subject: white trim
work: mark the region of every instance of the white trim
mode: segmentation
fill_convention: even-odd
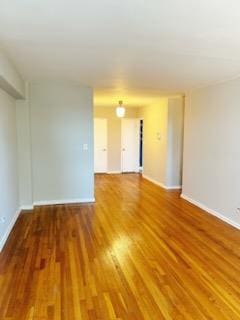
[[[163,188],[164,188],[164,184],[160,182],[159,182],[156,180],[148,176],[149,175],[142,174],[142,177],[147,180]]]
[[[123,172],[119,171],[108,171],[107,174],[121,174]]]
[[[77,199],[57,200],[37,201],[32,204],[34,205],[32,206],[41,206],[50,205],[63,204],[67,204],[84,203],[91,203],[95,202],[95,198],[81,198]]]
[[[181,189],[183,187],[181,186],[167,186],[160,182],[159,182],[156,180],[148,176],[149,175],[142,174],[142,177],[159,186],[167,190]]]
[[[182,189],[182,186],[177,185],[175,186],[165,186],[164,184],[164,188],[167,190],[178,190]]]
[[[211,214],[227,223],[234,227],[238,229],[240,229],[240,224],[239,224],[223,215],[220,213],[214,210],[209,208],[203,204],[193,199],[182,193],[180,197],[187,201],[191,203],[205,211],[210,214]]]
[[[20,210],[24,210],[22,211],[27,210],[33,210],[34,209],[33,205],[22,205],[20,208]]]
[[[0,241],[0,252],[1,252],[11,232],[14,226],[17,219],[18,219],[20,212],[21,214],[21,209],[18,209],[15,213],[9,225],[8,225],[5,233]]]
[[[7,229],[5,233],[0,241],[0,252],[1,252],[13,228],[22,210],[32,210],[34,206],[42,206],[47,205],[62,204],[87,203],[91,203],[95,202],[95,198],[81,198],[81,199],[62,200],[42,201],[33,202],[35,203],[32,205],[28,205],[22,206],[17,210],[12,219],[10,223],[7,227]]]

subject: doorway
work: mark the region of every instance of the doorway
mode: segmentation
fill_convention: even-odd
[[[143,170],[143,119],[140,119],[140,124],[139,141],[139,171],[142,172]]]
[[[94,118],[94,172],[97,173],[106,173],[107,171],[107,123],[107,119],[103,118]]]
[[[140,168],[140,158],[142,161],[142,151],[140,139],[140,129],[141,123],[139,119],[129,118],[124,118],[121,122],[121,170],[123,173],[132,172],[139,172]]]

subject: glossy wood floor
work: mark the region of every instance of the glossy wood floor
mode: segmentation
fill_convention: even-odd
[[[76,205],[36,207],[33,213],[22,213],[0,257],[0,320],[64,320],[127,319],[131,320],[196,319],[240,319],[240,232],[209,215],[185,201],[179,198],[179,192],[173,191],[167,192],[136,175],[100,175],[96,177],[96,205]]]

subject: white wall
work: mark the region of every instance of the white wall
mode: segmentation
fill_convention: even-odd
[[[15,99],[24,97],[25,91],[24,82],[12,63],[4,53],[0,49],[0,252],[19,213],[19,200],[18,179],[17,140],[16,117],[16,103]]]
[[[183,182],[183,194],[193,200],[216,213],[221,215],[224,219],[240,225],[240,213],[236,213],[236,209],[240,206],[240,126],[239,122],[240,118],[240,79],[222,84],[198,90],[188,94],[186,99],[184,141],[184,159]]]
[[[20,206],[25,209],[32,208],[33,202],[32,177],[32,165],[31,142],[30,117],[30,102],[29,98],[30,94],[29,90],[29,86],[30,85],[26,84],[26,100],[16,100],[17,125],[17,129],[18,151],[18,160],[19,182],[19,190]]]
[[[68,84],[47,83],[45,84],[32,84],[30,90],[30,107],[32,155],[32,160],[33,202],[43,202],[79,201],[92,200],[94,196],[93,155],[93,94],[91,89],[76,85]],[[88,144],[88,150],[83,150],[83,144]]]
[[[6,93],[0,89],[0,218],[6,217],[5,223],[0,223],[0,250],[1,250],[10,229],[15,219],[19,207],[18,190],[17,154],[17,145],[16,122],[16,117],[15,100]]]
[[[167,137],[167,162],[166,185],[167,187],[180,186],[182,185],[182,168],[183,146],[183,128],[184,106],[184,102],[183,98],[168,98],[168,114]]]
[[[24,82],[13,64],[2,50],[0,50],[0,87],[13,97],[19,99],[23,98],[25,94],[25,89]]]
[[[143,136],[143,175],[147,178],[167,188],[177,187],[181,186],[182,166],[182,152],[183,130],[183,100],[180,96],[175,98],[164,98],[160,100],[152,105],[141,108],[138,116],[144,119]]]
[[[29,208],[36,202],[57,202],[90,201],[94,200],[93,155],[93,94],[91,89],[71,84],[58,84],[54,83],[34,84],[26,87],[24,82],[6,55],[0,52],[0,251],[3,246],[20,211],[20,207]],[[88,144],[88,150],[83,150],[83,144]],[[25,100],[15,100],[26,96]]]

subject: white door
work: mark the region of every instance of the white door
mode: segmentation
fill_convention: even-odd
[[[122,149],[122,172],[139,172],[139,150],[140,136],[139,138],[140,123],[139,119],[122,119],[121,126],[121,135],[122,143],[121,141]]]
[[[99,118],[94,118],[94,172],[97,173],[102,173],[107,172],[107,119]]]

